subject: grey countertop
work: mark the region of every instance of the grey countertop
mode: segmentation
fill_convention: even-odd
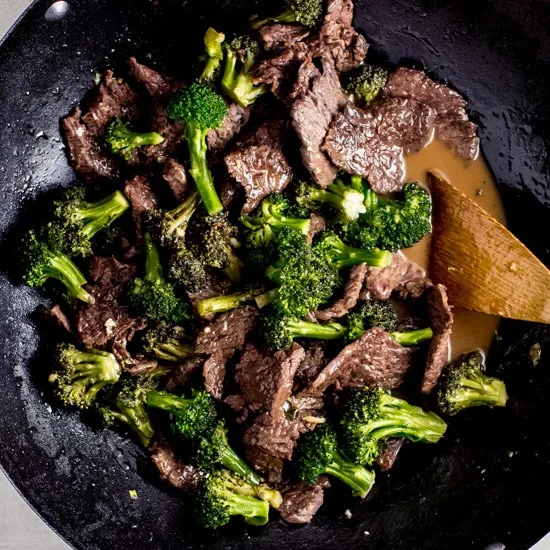
[[[69,548],[33,511],[17,492],[6,477],[0,471],[0,550],[27,550],[34,548],[41,550],[68,550]],[[30,4],[32,0],[0,0],[0,36],[3,36],[23,10]],[[532,549],[533,550],[550,550],[550,534]]]

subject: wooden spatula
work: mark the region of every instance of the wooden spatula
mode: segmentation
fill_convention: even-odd
[[[429,178],[434,204],[433,224],[434,228],[430,257],[431,274],[434,281],[445,284],[448,289],[450,303],[468,309],[509,318],[539,322],[550,323],[550,271],[515,237],[501,224],[489,215],[483,209],[439,175],[430,172]]]

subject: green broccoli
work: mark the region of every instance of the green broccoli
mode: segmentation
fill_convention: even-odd
[[[53,251],[45,244],[38,240],[36,233],[31,230],[26,235],[22,242],[21,251],[21,259],[22,279],[25,284],[31,287],[42,287],[50,277],[63,284],[70,297],[89,303],[94,303],[94,297],[83,288],[87,281],[81,272],[68,256],[60,252]]]
[[[284,10],[277,16],[261,19],[257,16],[251,17],[251,22],[252,28],[257,29],[267,24],[274,23],[298,23],[306,27],[314,29],[321,24],[324,12],[324,0],[284,0]]]
[[[199,80],[207,83],[212,83],[216,80],[220,70],[223,57],[223,43],[225,40],[225,35],[210,27],[207,30],[204,36],[205,54],[206,62]]]
[[[99,407],[99,412],[103,419],[106,425],[110,426],[119,421],[128,426],[136,435],[144,447],[148,447],[150,441],[154,433],[152,425],[145,406],[145,401],[148,393],[156,387],[156,382],[150,376],[145,377],[134,377],[128,378],[121,382],[121,386],[119,390],[115,395],[111,397],[110,402]]]
[[[152,391],[147,394],[146,402],[149,407],[157,408],[172,414],[172,427],[176,435],[186,441],[192,440],[199,437],[204,433],[210,433],[216,424],[217,420],[217,415],[213,399],[207,391],[203,390],[194,390],[190,398],[179,397],[171,393],[160,391]]]
[[[186,126],[186,137],[189,149],[191,164],[191,173],[209,215],[213,216],[222,212],[223,206],[219,199],[207,161],[207,153],[206,136],[209,130],[219,128],[223,123],[228,111],[227,107],[222,97],[220,96],[207,85],[196,81],[186,89],[178,91],[169,101],[167,108],[167,116],[173,120],[185,122]]]
[[[55,393],[64,404],[74,406],[81,409],[86,409],[93,403],[101,389],[118,381],[121,373],[121,368],[114,355],[105,351],[93,349],[81,351],[71,344],[60,344],[56,350],[55,361],[56,367],[53,373],[48,378],[49,382],[55,386]]]
[[[163,136],[156,132],[139,133],[131,130],[129,124],[123,121],[119,118],[115,118],[107,128],[105,137],[108,148],[112,153],[120,156],[126,160],[130,159],[135,150],[139,147],[150,145],[158,145],[164,141]]]
[[[356,102],[370,103],[378,96],[385,87],[388,77],[388,71],[381,67],[369,64],[363,64],[345,75],[343,85],[345,92],[353,96]]]
[[[53,219],[44,226],[41,232],[45,241],[52,250],[59,251],[72,257],[77,256],[88,256],[92,254],[92,238],[100,231],[106,228],[129,208],[129,203],[124,194],[118,191],[99,201],[91,203],[85,201],[85,190],[80,187],[73,187],[64,193],[63,199],[53,202]]]
[[[444,369],[438,383],[436,394],[439,408],[444,414],[453,415],[467,408],[480,406],[499,407],[505,407],[507,400],[507,392],[504,382],[496,378],[487,376],[484,372],[484,355],[477,350],[463,355],[454,361]]]
[[[127,292],[130,303],[138,314],[153,320],[179,323],[191,317],[191,308],[188,302],[176,296],[173,286],[164,279],[158,251],[148,232],[145,236],[146,262],[144,279],[134,279],[129,283]]]
[[[269,504],[258,495],[259,486],[252,485],[240,479],[226,470],[210,472],[203,477],[193,508],[196,521],[202,528],[217,528],[227,524],[233,516],[242,516],[247,524],[254,525],[265,525],[269,520]]]
[[[352,460],[361,464],[370,465],[380,453],[380,446],[389,437],[402,437],[415,442],[437,443],[446,432],[447,424],[433,412],[426,412],[422,409],[394,396],[380,389],[361,388],[352,392],[342,406],[339,434],[343,452]]]
[[[227,295],[216,296],[199,301],[196,305],[196,308],[199,315],[204,317],[211,314],[229,311],[255,301],[257,297],[264,293],[264,289],[261,287],[251,287],[240,292]]]
[[[225,65],[221,83],[223,92],[228,97],[243,107],[247,107],[254,103],[258,97],[264,94],[267,90],[264,85],[258,85],[254,84],[251,72],[260,53],[260,44],[249,36],[244,35],[235,37],[229,44],[225,43]]]
[[[183,328],[179,326],[161,322],[155,327],[147,331],[144,336],[144,349],[147,354],[161,361],[174,362],[179,362],[194,355],[194,348],[189,342],[188,336]]]
[[[322,474],[337,478],[351,488],[354,496],[365,498],[372,488],[375,481],[375,474],[362,466],[349,461],[338,447],[337,434],[333,427],[328,424],[322,424],[313,431],[306,433],[300,438],[295,454],[294,465],[299,479],[310,485],[314,485]]]

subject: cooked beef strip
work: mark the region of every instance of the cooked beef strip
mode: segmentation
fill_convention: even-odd
[[[140,175],[135,175],[132,179],[127,181],[124,188],[124,192],[130,201],[132,210],[132,217],[136,226],[136,230],[138,237],[139,242],[143,236],[142,219],[143,213],[149,210],[156,208],[158,205],[157,199],[153,191],[150,183],[147,177]]]
[[[305,353],[304,358],[297,370],[295,377],[302,387],[308,386],[318,375],[326,364],[325,345],[320,342],[311,342],[304,345]]]
[[[310,486],[302,482],[294,485],[286,485],[280,489],[283,501],[278,511],[283,519],[289,523],[298,524],[302,524],[309,523],[322,505],[324,500],[324,489],[330,487],[328,479],[322,475],[315,484]]]
[[[240,133],[243,128],[249,121],[251,112],[250,108],[241,107],[233,102],[228,108],[228,112],[220,128],[210,130],[207,135],[207,143],[209,150],[213,151],[223,149]]]
[[[429,106],[436,111],[436,135],[455,150],[459,156],[468,160],[476,158],[479,148],[479,139],[476,135],[477,125],[469,121],[465,109],[467,104],[465,100],[459,93],[440,83],[435,82],[423,72],[403,67],[399,67],[395,72],[391,74],[385,87],[384,94],[389,97],[409,98]]]
[[[140,355],[133,358],[131,357],[125,348],[123,348],[122,353],[125,357],[129,357],[130,361],[129,366],[125,368],[126,372],[127,372],[133,376],[144,376],[148,374],[152,371],[157,368],[158,362],[155,360],[146,359],[144,356]]]
[[[176,160],[172,158],[168,158],[165,163],[162,177],[169,187],[176,200],[180,201],[183,200],[188,188],[187,174],[184,166]]]
[[[152,105],[151,124],[151,130],[156,132],[163,136],[164,141],[157,145],[151,145],[141,148],[140,151],[146,158],[154,160],[161,164],[167,161],[178,149],[184,140],[185,134],[185,124],[182,122],[175,122],[170,120],[167,115],[165,101],[159,100]]]
[[[434,336],[429,346],[427,362],[422,384],[422,392],[426,393],[430,393],[436,385],[440,375],[443,369],[449,361],[450,342],[453,322],[453,316],[451,307],[448,302],[446,286],[438,284],[428,290],[427,307],[428,314],[430,318]]]
[[[324,408],[324,396],[319,396],[295,395],[289,397],[284,406],[286,417],[297,422],[300,433],[306,432],[312,430],[327,417]]]
[[[220,191],[220,199],[223,205],[226,210],[235,210],[240,209],[240,205],[244,204],[244,190],[231,176],[227,175],[221,180]]]
[[[165,440],[162,436],[150,446],[151,460],[158,471],[161,479],[178,489],[191,492],[196,490],[202,476],[199,470],[190,465],[185,464],[180,458],[176,456],[175,451]]]
[[[279,23],[263,25],[259,30],[260,37],[263,42],[265,50],[275,50],[287,48],[294,43],[302,41],[310,35],[310,31],[301,25],[297,24],[280,24]]]
[[[321,148],[331,121],[336,112],[345,104],[346,99],[341,89],[338,75],[331,61],[322,59],[322,73],[311,64],[315,76],[311,79],[309,89],[304,95],[294,102],[291,108],[291,116],[294,128],[302,144],[301,153],[304,164],[317,184],[324,188],[334,181],[338,170],[329,160]]]
[[[232,152],[225,156],[225,163],[230,174],[244,189],[247,198],[242,210],[243,214],[251,212],[260,202],[263,198],[274,192],[281,192],[289,183],[292,176],[292,169],[285,155],[283,145],[287,136],[286,125],[285,121],[265,121],[256,132],[245,137]]]
[[[86,127],[81,120],[82,111],[77,107],[68,115],[62,119],[62,129],[71,165],[76,172],[87,179],[92,179],[96,178],[105,179],[115,179],[119,177],[119,171],[117,163],[105,153],[95,139],[91,136]]]
[[[244,350],[235,370],[235,378],[241,389],[241,393],[250,408],[256,410],[280,411],[285,403],[292,393],[294,376],[299,366],[305,357],[304,349],[295,342],[289,351],[280,351],[273,353],[266,353],[260,350],[253,344],[249,343]]]
[[[377,133],[379,120],[372,109],[363,110],[351,104],[347,104],[342,112],[337,114],[332,121],[327,133],[323,148],[331,160],[337,167],[350,173],[360,175],[368,179],[374,192],[385,194],[401,190],[404,184],[405,166],[402,147],[384,143]]]
[[[356,305],[359,299],[361,291],[363,287],[367,269],[366,263],[351,267],[349,274],[343,293],[342,297],[338,299],[330,306],[322,310],[314,311],[315,318],[320,321],[327,321],[347,315]]]
[[[390,470],[393,466],[397,458],[398,454],[402,447],[404,442],[404,438],[391,438],[386,440],[375,462],[379,467],[382,472]]]
[[[131,57],[128,62],[129,76],[136,82],[144,87],[150,97],[158,99],[167,97],[183,86],[173,79],[162,74],[151,68],[137,62],[136,57]]]
[[[415,299],[419,298],[426,290],[432,286],[432,283],[426,276],[425,270],[413,262],[409,262],[407,269],[403,276],[401,283],[396,287],[394,291],[400,299],[410,298]]]
[[[360,387],[365,386],[380,387],[384,389],[391,389],[399,387],[411,365],[413,350],[398,345],[390,334],[379,328],[370,328],[362,337],[348,345],[328,364],[313,382],[302,394],[320,395],[331,385],[336,384],[342,387]]]
[[[310,229],[308,235],[308,243],[311,245],[315,237],[326,229],[326,222],[323,217],[316,213],[311,213],[310,218]]]
[[[173,392],[187,385],[192,376],[200,370],[205,360],[201,357],[190,357],[177,365],[171,372],[165,387],[165,391]]]
[[[54,323],[58,327],[70,334],[74,334],[73,329],[72,323],[67,315],[64,313],[59,304],[56,304],[48,309],[44,309],[43,312],[45,319]]]
[[[223,393],[226,370],[226,364],[236,350],[230,349],[226,351],[218,351],[214,353],[204,362],[203,369],[204,388],[216,399],[221,401]]]
[[[242,423],[246,421],[248,417],[249,413],[249,409],[246,405],[246,402],[242,395],[238,394],[228,395],[224,400],[224,403],[237,413],[240,413],[236,419],[236,423]]]

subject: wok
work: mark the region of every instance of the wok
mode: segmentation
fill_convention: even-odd
[[[168,550],[190,548],[330,549],[343,547],[375,549],[481,549],[494,542],[512,549],[525,549],[550,530],[548,507],[550,488],[548,417],[550,331],[545,327],[516,322],[504,322],[490,358],[490,370],[506,379],[511,399],[505,410],[474,410],[455,420],[441,445],[408,445],[390,475],[379,475],[375,490],[364,503],[348,497],[345,491],[332,491],[312,524],[297,528],[276,520],[264,528],[244,528],[238,525],[215,532],[197,532],[189,522],[187,503],[160,483],[148,467],[145,454],[131,441],[115,432],[98,430],[83,422],[77,414],[55,409],[42,385],[49,365],[40,352],[41,342],[33,313],[42,299],[39,293],[14,284],[10,272],[15,226],[41,214],[37,196],[74,180],[59,135],[59,118],[79,101],[91,85],[94,74],[107,67],[122,68],[130,55],[175,74],[183,72],[201,48],[201,35],[208,23],[227,30],[245,24],[247,16],[261,8],[257,2],[242,0],[71,0],[69,16],[57,23],[47,22],[43,16],[51,1],[37,0],[15,25],[0,47],[0,176],[2,248],[0,282],[0,464],[32,507],[69,543],[80,549],[145,548]],[[372,43],[371,59],[394,63],[404,60],[455,86],[468,97],[472,114],[479,123],[484,151],[500,185],[512,230],[544,261],[550,261],[548,223],[550,196],[548,150],[550,146],[550,4],[535,0],[357,0],[356,24]],[[542,346],[542,360],[535,366],[529,358],[529,348],[536,342]],[[131,489],[137,491],[138,499],[128,497]]]

